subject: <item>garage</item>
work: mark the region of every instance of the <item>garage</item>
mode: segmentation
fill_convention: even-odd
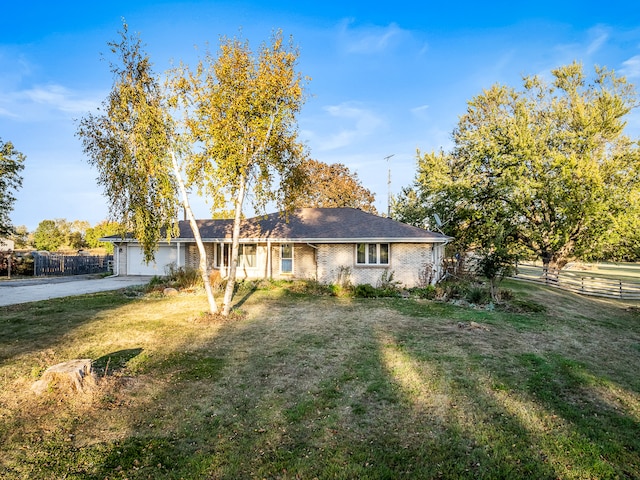
[[[177,254],[177,248],[175,245],[171,246],[160,246],[155,254],[155,260],[147,264],[144,260],[142,248],[137,245],[127,245],[127,275],[165,275],[167,266],[172,263],[182,266],[183,262],[178,263]]]

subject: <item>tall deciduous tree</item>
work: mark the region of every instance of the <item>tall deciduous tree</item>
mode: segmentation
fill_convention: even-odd
[[[85,235],[85,240],[89,248],[104,248],[109,253],[113,253],[114,248],[112,242],[100,242],[100,238],[119,234],[124,230],[118,223],[111,221],[105,220],[98,223],[94,226],[87,229]]]
[[[343,207],[357,208],[372,213],[377,213],[374,205],[375,195],[361,184],[357,174],[350,171],[348,167],[339,163],[329,164],[309,158],[300,165],[308,179],[295,203],[301,207],[326,207],[330,208]]]
[[[269,43],[264,43],[256,54],[247,43],[222,37],[218,57],[207,54],[194,72],[184,68],[175,71],[172,83],[176,105],[184,104],[187,114],[186,123],[192,142],[201,149],[194,151],[186,169],[189,184],[194,185],[212,201],[214,209],[224,209],[229,200],[233,205],[234,215],[232,250],[224,299],[223,314],[229,314],[234,289],[238,254],[240,225],[245,198],[250,194],[256,210],[264,210],[268,202],[275,202],[283,211],[293,207],[294,193],[302,183],[303,173],[299,166],[305,155],[305,150],[297,138],[297,116],[304,101],[303,90],[304,78],[295,70],[299,54],[293,45],[284,41],[281,32],[277,32]]]
[[[110,64],[114,79],[113,87],[103,105],[104,114],[89,114],[80,121],[78,131],[90,164],[96,167],[99,173],[98,182],[103,188],[108,201],[110,214],[139,240],[147,260],[151,260],[164,230],[170,235],[174,231],[178,208],[176,184],[168,152],[171,145],[171,123],[164,110],[160,88],[151,68],[150,58],[143,52],[139,37],[130,34],[125,23],[120,41],[107,44],[118,61]]]
[[[65,234],[60,230],[58,222],[54,220],[43,220],[38,225],[34,233],[34,245],[37,250],[56,251],[65,243]]]
[[[448,233],[462,237],[467,245],[485,246],[495,239],[498,231],[507,232],[512,247],[523,247],[540,257],[548,269],[562,268],[570,258],[585,256],[613,240],[622,226],[631,222],[629,215],[638,211],[640,184],[640,159],[638,143],[624,136],[625,118],[636,102],[635,90],[625,79],[604,68],[596,68],[592,82],[587,79],[580,64],[574,63],[552,71],[553,81],[549,84],[539,77],[525,77],[522,91],[497,84],[472,99],[453,134],[454,148],[450,153],[432,153],[419,156],[416,188],[429,213],[437,212],[447,223]]]
[[[80,121],[78,132],[90,163],[96,167],[99,173],[98,183],[103,186],[105,195],[109,201],[111,216],[127,230],[131,230],[143,248],[146,261],[153,259],[159,241],[163,237],[170,238],[176,231],[179,194],[182,194],[182,203],[189,217],[201,256],[201,271],[211,313],[218,311],[209,279],[206,255],[186,194],[176,153],[177,143],[175,127],[158,80],[153,73],[149,57],[143,50],[139,37],[129,34],[125,23],[120,41],[109,44],[112,53],[118,57],[118,63],[111,63],[111,70],[114,76],[114,85],[103,105],[105,113],[100,115],[90,114]]]
[[[22,225],[15,227],[13,233],[8,237],[15,242],[16,249],[25,249],[29,247],[33,246],[33,234],[29,232],[26,226]]]
[[[12,210],[16,199],[14,195],[17,190],[22,187],[22,179],[21,172],[24,168],[25,156],[14,148],[13,144],[10,141],[4,142],[0,138],[0,236],[5,236],[10,234],[12,230],[11,222],[9,215]]]

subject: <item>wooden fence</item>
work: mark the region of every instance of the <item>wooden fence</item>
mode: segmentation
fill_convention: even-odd
[[[47,254],[49,255],[34,254],[34,276],[43,276],[47,275],[56,276],[76,275],[100,273],[105,273],[112,270],[113,259],[113,255],[100,256],[78,255],[69,255]]]
[[[627,282],[620,280],[601,277],[584,275],[577,272],[563,271],[558,273],[545,271],[539,266],[523,264],[525,265],[518,265],[517,272],[513,278],[520,280],[543,284],[580,294],[594,296],[623,299],[636,300],[640,300],[640,283]]]

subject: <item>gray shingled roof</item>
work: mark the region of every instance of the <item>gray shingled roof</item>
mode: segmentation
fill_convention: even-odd
[[[350,243],[354,241],[387,242],[444,243],[451,239],[450,237],[352,208],[304,208],[293,211],[287,218],[278,213],[250,218],[243,221],[240,236],[243,241],[254,241],[263,240],[301,242]],[[230,240],[232,236],[232,220],[197,220],[203,241],[219,241]],[[182,220],[179,224],[181,240],[194,239],[189,223]]]

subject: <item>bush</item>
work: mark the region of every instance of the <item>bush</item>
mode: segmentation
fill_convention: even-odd
[[[491,302],[491,294],[489,290],[485,285],[475,282],[471,282],[467,280],[448,280],[437,285],[434,293],[432,297],[442,301],[459,300],[463,300],[467,302],[479,305],[487,304]]]
[[[478,286],[471,286],[466,293],[465,298],[469,303],[478,304],[483,304],[487,303],[491,300],[491,296],[489,291],[482,287]]]
[[[498,298],[502,301],[508,301],[514,299],[514,294],[512,290],[506,289],[500,289],[498,293]]]
[[[377,294],[378,292],[376,288],[369,284],[360,284],[355,287],[354,294],[355,297],[364,298],[374,298],[378,296]]]
[[[446,301],[454,299],[460,299],[465,297],[469,289],[469,282],[465,281],[457,280],[449,280],[440,283],[436,287],[435,298]]]
[[[254,289],[265,290],[282,289],[287,293],[299,295],[331,296],[336,294],[336,289],[342,288],[338,286],[323,284],[314,279],[294,280],[284,280],[262,279],[254,281]]]
[[[177,267],[173,264],[170,264],[167,268],[167,273],[166,278],[169,284],[174,287],[180,289],[185,289],[201,287],[203,283],[199,270],[193,268],[183,267]]]
[[[354,287],[351,285],[332,284],[328,286],[330,295],[340,297],[354,297]]]
[[[11,260],[11,276],[33,276],[34,272],[34,258],[32,254],[28,252],[13,252],[11,253],[0,253],[0,276],[4,276],[8,275],[8,264]]]
[[[434,299],[436,296],[436,287],[433,285],[429,285],[424,287],[418,287],[412,288],[408,290],[411,296],[423,299]]]
[[[178,289],[191,289],[201,287],[203,284],[199,270],[191,268],[180,267],[176,267],[174,263],[166,267],[165,276],[153,276],[147,285],[147,289],[149,292],[162,290],[167,287],[172,287]]]
[[[219,292],[224,290],[226,286],[226,281],[222,277],[219,270],[214,270],[210,272],[209,277],[210,284],[213,290]]]
[[[360,298],[368,298],[391,297],[396,297],[400,296],[399,291],[395,288],[376,288],[369,284],[360,284],[355,287],[354,292],[354,296]]]
[[[154,275],[150,280],[148,284],[148,288],[149,290],[153,290],[157,288],[163,288],[166,284],[166,279],[157,275]]]
[[[394,280],[394,272],[387,269],[385,269],[381,275],[381,276],[377,283],[376,288],[380,290],[397,290],[400,284],[399,281]]]

